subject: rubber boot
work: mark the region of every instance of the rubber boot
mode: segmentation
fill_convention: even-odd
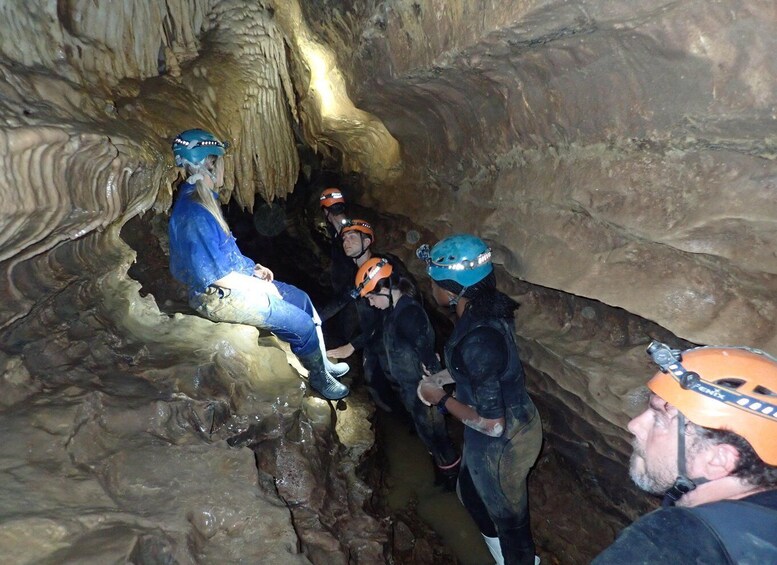
[[[500,542],[498,537],[488,537],[481,533],[482,536],[492,556],[495,560],[495,565],[504,565],[504,560],[502,555]],[[540,556],[534,555],[534,565],[540,565],[541,561]]]
[[[323,360],[326,372],[337,380],[341,379],[350,369],[349,365],[345,362],[333,363],[329,361],[326,355],[326,350],[324,338],[321,326],[316,324],[316,331]]]
[[[446,491],[455,492],[461,461],[460,455],[453,463],[445,465],[440,465],[436,463],[436,459],[432,457],[433,464],[435,465],[435,485],[442,485]]]
[[[504,561],[501,550],[500,542],[498,537],[488,537],[483,534],[481,534],[487,546],[489,551],[494,559],[496,565],[504,565]]]
[[[304,368],[308,370],[308,377],[311,387],[325,398],[329,400],[338,400],[347,396],[350,392],[349,388],[335,379],[327,373],[324,367],[323,355],[320,350],[316,350],[306,355],[298,357]]]

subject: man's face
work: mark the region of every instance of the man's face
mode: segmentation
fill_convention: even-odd
[[[344,251],[347,256],[354,259],[360,256],[369,245],[370,241],[369,238],[364,238],[364,242],[362,239],[362,235],[358,231],[352,230],[344,233],[342,237]]]
[[[635,436],[632,442],[633,451],[630,461],[630,476],[634,483],[641,489],[654,494],[662,494],[672,486],[678,474],[677,455],[677,444],[678,410],[657,396],[651,393],[648,408],[629,422],[628,429]]]

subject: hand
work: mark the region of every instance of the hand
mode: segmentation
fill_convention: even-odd
[[[417,388],[417,393],[418,397],[425,405],[430,406],[436,405],[446,393],[444,389],[422,378]]]
[[[272,296],[280,300],[284,300],[278,289],[273,283],[263,279],[234,271],[228,274],[213,282],[213,284],[226,288],[239,290],[245,293],[255,294],[258,293],[267,297]]]
[[[355,352],[355,348],[349,343],[334,349],[328,350],[326,352],[327,357],[337,359],[342,359],[346,358],[350,356]]]
[[[424,376],[422,377],[424,381],[428,382],[437,386],[442,387],[448,384],[454,384],[455,382],[447,369],[444,369],[434,374],[431,374],[426,366],[421,362],[421,368]]]
[[[257,263],[254,268],[253,272],[253,276],[265,281],[272,282],[274,279],[274,273],[268,268],[261,265]]]

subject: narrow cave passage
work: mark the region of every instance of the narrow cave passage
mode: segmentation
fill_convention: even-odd
[[[395,475],[423,476],[393,463],[394,453],[414,443],[402,418],[393,423],[373,406],[356,365],[346,377],[355,392],[335,408],[311,392],[304,368],[281,340],[246,325],[212,322],[192,314],[185,291],[169,274],[165,238],[174,175],[170,141],[185,128],[203,127],[231,144],[224,170],[237,186],[226,209],[244,250],[324,304],[330,297],[316,192],[329,184],[347,188],[355,213],[376,223],[380,248],[412,264],[414,246],[460,232],[472,233],[493,247],[498,288],[522,305],[515,313],[515,336],[544,432],[544,449],[529,480],[534,535],[545,563],[586,564],[622,530],[658,504],[629,479],[630,433],[626,424],[645,407],[645,384],[656,369],[644,353],[651,339],[682,349],[695,345],[738,345],[777,353],[777,158],[777,11],[773,0],[648,0],[429,0],[171,0],[103,2],[32,0],[0,3],[0,195],[0,289],[0,427],[4,432],[0,485],[0,552],[8,562],[256,563],[447,563],[454,544],[427,515],[420,494],[416,504]],[[326,327],[330,348],[345,341],[347,325],[329,321]],[[441,342],[451,327],[444,311],[433,309]],[[419,492],[438,493],[425,478]]]
[[[390,550],[396,563],[437,562],[443,555],[454,556],[460,563],[476,565],[488,563],[489,555],[471,520],[455,496],[436,484],[430,461],[406,413],[395,410],[391,415],[373,407],[365,391],[358,353],[347,359],[353,370],[344,379],[354,389],[354,396],[338,406],[338,418],[352,401],[367,402],[372,415],[359,424],[372,430],[376,444],[360,463],[360,477],[376,490],[368,505],[375,518],[391,517]],[[598,547],[604,546],[626,518],[597,510],[597,494],[590,489],[599,480],[596,476],[580,477],[574,469],[581,443],[573,438],[577,433],[552,417],[560,412],[546,392],[536,386],[532,394],[549,428],[544,449],[529,482],[533,527],[540,555],[549,563],[585,562]],[[308,292],[318,306],[333,298],[328,275],[329,245],[317,197],[323,187],[341,181],[334,175],[323,181],[299,186],[288,200],[268,205],[260,203],[252,215],[232,202],[222,208],[243,254],[271,268],[278,279],[294,284]],[[165,240],[166,217],[147,215],[129,222],[121,235],[138,252],[138,260],[129,273],[142,284],[141,294],[153,294],[163,312],[195,315],[186,304],[185,293],[169,275],[166,256],[158,242]],[[588,321],[600,315],[601,307],[547,290],[528,287],[515,290],[532,301],[563,302],[566,313]],[[394,219],[354,202],[351,214],[379,223],[385,231],[375,238],[402,240],[405,235],[391,232]],[[451,331],[451,321],[444,311],[431,306],[428,281],[421,279],[420,284],[428,310],[436,327],[440,348]],[[324,325],[328,348],[339,346],[345,337],[336,319]],[[232,430],[238,432],[232,446],[251,446],[256,441],[257,429],[251,427]],[[584,517],[569,514],[568,509],[584,502],[592,508]],[[452,437],[461,445],[461,425],[450,419]],[[584,526],[587,538],[586,544],[570,545]]]

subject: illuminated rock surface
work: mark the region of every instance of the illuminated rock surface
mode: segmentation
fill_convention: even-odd
[[[171,135],[194,125],[211,129],[232,143],[223,198],[246,208],[291,194],[301,172],[300,151],[317,151],[325,165],[349,174],[353,196],[376,221],[382,248],[411,260],[417,234],[428,243],[458,230],[479,233],[495,247],[501,285],[522,303],[516,324],[534,395],[543,415],[548,445],[532,481],[534,529],[544,550],[564,563],[584,562],[648,504],[628,483],[624,467],[629,449],[625,423],[640,408],[640,387],[651,372],[643,348],[652,337],[685,343],[748,344],[777,354],[777,198],[777,62],[777,9],[772,1],[566,1],[471,0],[309,1],[166,0],[116,2],[32,0],[0,4],[0,290],[0,398],[4,443],[0,497],[0,553],[15,562],[162,562],[373,563],[383,561],[389,526],[364,508],[373,493],[354,471],[370,449],[369,406],[359,394],[340,412],[309,395],[279,341],[247,327],[209,323],[187,311],[182,291],[154,261],[164,266],[165,218],[176,176],[168,153]]]

